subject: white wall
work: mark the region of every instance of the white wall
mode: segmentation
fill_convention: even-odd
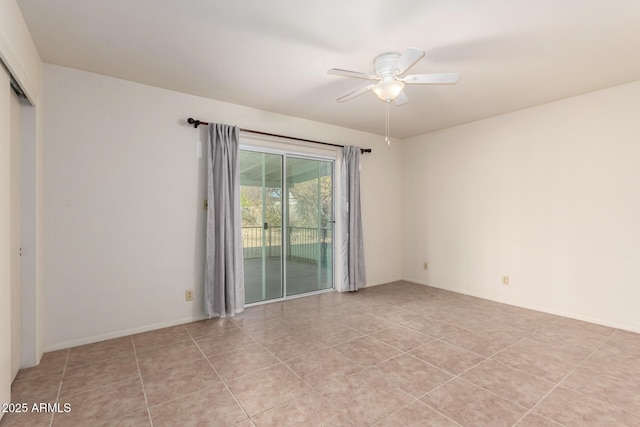
[[[404,199],[404,259],[403,274],[406,279],[481,297],[628,329],[640,332],[640,285],[640,119],[640,81],[453,128],[403,141]],[[501,285],[502,275],[510,276],[510,286]],[[429,261],[429,270],[423,270],[423,261]]]
[[[368,286],[401,278],[401,153],[397,144],[388,150],[380,136],[198,97],[52,65],[44,65],[44,172],[45,192],[44,242],[46,349],[50,350],[191,320],[202,315],[204,216],[201,204],[205,196],[204,168],[206,159],[196,159],[196,141],[203,133],[185,124],[188,116],[298,137],[373,148],[373,153],[363,156],[362,197]],[[185,303],[183,293],[186,288],[196,288],[194,303]]]

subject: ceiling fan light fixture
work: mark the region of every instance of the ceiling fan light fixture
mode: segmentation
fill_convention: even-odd
[[[400,93],[404,87],[404,82],[396,80],[392,77],[386,77],[373,88],[373,91],[380,100],[387,102],[394,100]]]
[[[414,75],[404,75],[407,71],[415,65],[425,54],[423,50],[415,48],[407,48],[403,54],[388,52],[377,56],[374,60],[374,67],[375,75],[335,68],[330,69],[327,73],[369,80],[377,80],[378,82],[369,84],[337,99],[338,103],[350,100],[371,90],[381,101],[385,102],[385,140],[389,148],[390,143],[389,134],[389,105],[393,100],[397,106],[403,105],[408,102],[408,98],[403,91],[405,84],[450,84],[457,83],[459,77],[457,73],[418,74]]]

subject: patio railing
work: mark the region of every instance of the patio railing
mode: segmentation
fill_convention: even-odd
[[[287,257],[291,260],[310,263],[327,262],[327,257],[331,256],[332,237],[332,228],[288,227]],[[242,227],[243,247],[244,259],[261,258],[264,250],[266,257],[282,257],[282,227],[271,227],[265,228],[256,225],[256,227]]]

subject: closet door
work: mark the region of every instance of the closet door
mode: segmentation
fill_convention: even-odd
[[[11,203],[10,172],[11,168],[10,101],[10,84],[9,77],[4,68],[0,66],[0,402],[11,402],[10,396],[12,363],[11,318]],[[1,411],[0,418],[4,415]]]
[[[22,215],[21,202],[22,194],[21,177],[22,169],[21,164],[22,160],[21,116],[21,104],[16,94],[11,90],[10,99],[10,113],[11,125],[10,160],[11,164],[10,175],[10,182],[11,192],[10,198],[11,212],[10,216],[11,232],[10,240],[11,266],[11,364],[12,379],[16,377],[21,364],[22,356],[21,352],[22,344],[21,338],[22,330],[21,324],[22,290],[22,232]]]

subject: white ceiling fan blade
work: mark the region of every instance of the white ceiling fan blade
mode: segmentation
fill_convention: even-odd
[[[407,96],[404,92],[405,91],[401,91],[398,95],[394,100],[394,103],[398,106],[400,106],[406,104],[409,100]]]
[[[398,74],[402,74],[412,67],[416,63],[425,55],[425,51],[415,48],[407,48],[403,54],[398,58],[394,66],[400,70]]]
[[[333,68],[327,71],[327,73],[330,74],[357,78],[371,80],[377,80],[378,78],[377,76],[369,74],[358,72],[347,70]]]
[[[349,93],[337,99],[337,102],[345,102],[350,100],[367,92],[372,90],[376,85],[374,84],[370,84],[366,86]]]
[[[433,74],[424,74],[408,75],[401,79],[404,83],[411,84],[453,84],[458,82],[459,78],[459,73],[435,73]]]

